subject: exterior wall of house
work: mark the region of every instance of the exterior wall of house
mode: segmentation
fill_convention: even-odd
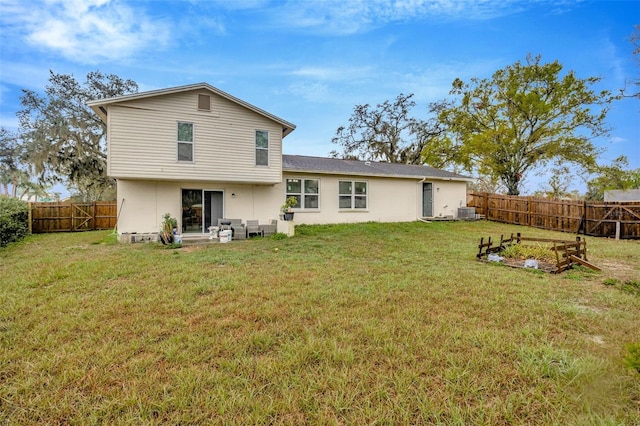
[[[276,185],[283,195],[286,191],[286,179],[319,179],[319,209],[294,209],[294,222],[301,224],[349,223],[370,221],[389,222],[413,221],[422,216],[422,181],[417,179],[342,176],[336,175],[320,175],[297,173],[285,173],[283,177],[283,183]],[[466,182],[455,181],[425,180],[433,184],[433,210],[434,216],[450,216],[457,217],[457,208],[466,206]],[[353,181],[366,181],[368,188],[368,209],[362,209],[344,210],[339,208],[339,182],[344,180]]]
[[[182,189],[199,189],[223,192],[224,217],[243,219],[258,219],[262,223],[267,223],[272,219],[277,219],[279,215],[279,208],[283,202],[283,194],[272,185],[254,185],[218,182],[166,181],[132,180],[119,179],[117,183],[118,205],[118,222],[117,227],[119,233],[150,233],[159,231],[163,215],[169,213],[178,220],[180,228],[182,225],[182,203],[181,199]]]
[[[183,181],[187,175],[189,179],[200,181],[216,181],[271,184],[281,182],[282,148],[282,127],[277,123],[234,102],[204,89],[122,102],[108,106],[108,174],[119,179],[150,179]],[[194,162],[177,161],[177,122],[193,123],[193,142]],[[265,130],[269,132],[269,166],[255,166],[255,130]],[[202,111],[197,108],[198,94],[211,95],[211,111]]]
[[[458,216],[458,208],[462,207],[466,207],[467,191],[467,183],[458,181],[436,180],[426,180],[433,183],[433,213],[434,217],[445,216],[453,216],[454,218]]]
[[[117,185],[119,217],[117,227],[119,233],[150,233],[159,231],[163,215],[169,213],[176,218],[182,228],[182,189],[198,189],[223,192],[224,218],[257,219],[263,224],[278,218],[285,198],[287,178],[319,179],[319,209],[311,210],[295,209],[294,223],[301,224],[350,223],[371,221],[388,222],[413,221],[422,216],[422,182],[415,179],[400,179],[287,173],[283,182],[276,185],[259,185],[222,182],[131,180],[118,178]],[[466,182],[427,180],[433,184],[433,206],[434,216],[457,216],[457,208],[466,206]],[[368,186],[368,208],[363,210],[340,210],[338,202],[338,182],[342,180],[366,181]]]

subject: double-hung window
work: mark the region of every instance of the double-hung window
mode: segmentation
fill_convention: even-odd
[[[315,179],[286,179],[286,198],[293,197],[298,201],[294,208],[307,209],[319,209],[319,180]]]
[[[260,130],[256,130],[255,139],[255,164],[258,166],[268,166],[269,164],[268,157],[269,159],[269,136],[268,131]]]
[[[193,123],[179,122],[177,124],[177,149],[178,161],[193,162],[194,157],[193,153],[194,139],[194,132]]]
[[[367,209],[368,203],[368,195],[367,182],[363,181],[339,181],[339,209]]]

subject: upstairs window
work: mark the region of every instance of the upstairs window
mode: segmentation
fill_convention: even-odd
[[[178,161],[193,162],[193,123],[178,122],[177,127],[177,145]]]
[[[198,110],[206,111],[210,111],[211,109],[211,99],[210,95],[198,94]]]
[[[319,181],[316,179],[286,179],[286,199],[293,196],[298,201],[294,208],[307,209],[319,209]]]
[[[256,131],[255,142],[256,151],[255,154],[255,164],[258,166],[268,166],[269,164],[268,160],[269,156],[269,152],[268,131],[258,130]]]
[[[361,181],[339,181],[339,209],[367,209],[368,201],[368,193],[367,182]]]

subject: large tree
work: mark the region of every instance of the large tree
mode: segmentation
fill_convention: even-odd
[[[592,87],[601,79],[594,77],[580,79],[571,71],[561,76],[563,66],[557,61],[542,64],[540,56],[528,56],[524,64],[519,61],[495,72],[490,79],[472,78],[468,84],[457,78],[453,83],[450,94],[457,96],[459,101],[440,112],[440,119],[448,128],[449,145],[457,149],[458,159],[467,170],[495,177],[506,187],[509,194],[517,196],[520,192],[520,183],[527,172],[534,168],[544,166],[550,161],[575,163],[587,167],[593,167],[600,152],[591,142],[591,138],[608,133],[605,120],[612,97],[608,91],[596,92]]]
[[[2,184],[3,194],[8,196],[14,193],[19,179],[21,159],[21,148],[18,143],[18,139],[16,135],[3,127],[0,127],[0,186]],[[13,188],[11,193],[9,187]]]
[[[592,200],[600,201],[604,200],[604,192],[608,190],[617,190],[640,189],[640,168],[634,170],[628,169],[629,163],[626,156],[620,156],[613,161],[610,165],[602,165],[597,167],[596,176],[587,183],[588,189],[585,198]]]
[[[65,182],[79,191],[87,198],[97,198],[106,190],[113,187],[113,181],[106,176],[106,126],[86,104],[89,100],[105,98],[137,92],[138,88],[136,83],[111,74],[107,75],[97,71],[88,73],[85,82],[80,83],[70,74],[57,74],[50,71],[49,83],[46,87],[43,96],[31,90],[23,90],[21,101],[23,108],[18,114],[20,122],[20,133],[28,161],[42,182]]]
[[[632,53],[637,66],[640,66],[640,25],[635,25],[630,40],[633,46],[633,50]],[[640,99],[640,77],[637,76],[629,83],[637,87],[633,89],[628,90],[626,83],[624,88],[620,90],[620,97],[635,97]]]
[[[441,167],[446,163],[440,155],[423,156],[423,152],[426,148],[431,152],[436,152],[431,147],[443,130],[435,116],[430,120],[426,121],[415,118],[410,114],[415,105],[412,94],[407,95],[399,94],[394,101],[387,100],[379,104],[374,108],[367,104],[355,106],[348,125],[339,127],[331,142],[341,147],[340,151],[334,150],[329,154],[333,157],[338,158],[383,161],[384,162],[410,164],[421,164],[426,161],[436,167]],[[430,108],[431,112],[437,111],[441,104],[432,104]]]
[[[26,196],[35,195],[39,197],[46,196],[46,190],[43,185],[33,182],[28,172],[28,168],[25,162],[25,151],[24,146],[19,143],[19,136],[15,133],[10,131],[4,127],[0,127],[0,184],[2,188],[1,193],[6,196],[17,198],[23,198]]]

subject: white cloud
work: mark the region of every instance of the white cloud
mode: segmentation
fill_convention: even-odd
[[[397,22],[406,20],[431,18],[438,19],[487,19],[508,14],[516,13],[526,6],[529,2],[524,1],[506,0],[499,2],[488,0],[350,0],[299,1],[291,0],[279,6],[281,10],[276,14],[279,25],[309,29],[322,33],[345,35],[357,33],[391,22]]]
[[[602,45],[600,55],[604,64],[608,64],[612,76],[615,81],[612,83],[620,88],[624,87],[627,81],[632,79],[627,74],[624,65],[624,60],[618,53],[618,49],[608,36],[602,40]]]
[[[333,67],[335,68],[327,67],[323,67],[305,66],[291,71],[291,75],[299,77],[312,78],[320,80],[351,80],[361,78],[372,74],[372,67]]]
[[[14,85],[22,88],[35,90],[42,88],[49,77],[49,68],[15,61],[3,61],[0,67],[0,79],[3,85]]]
[[[503,61],[497,59],[492,60],[485,60],[473,62],[452,62],[437,64],[422,68],[416,68],[408,72],[402,74],[398,74],[392,79],[399,92],[410,93],[414,93],[416,102],[421,103],[432,102],[440,100],[448,96],[452,83],[455,78],[460,78],[465,81],[472,77],[484,78],[489,76],[497,69],[503,66]]]
[[[289,85],[288,90],[291,94],[311,102],[325,102],[333,100],[335,96],[326,84],[318,83],[297,83]]]
[[[3,7],[7,5],[1,24],[11,22],[12,30],[21,32],[27,43],[45,50],[50,50],[76,62],[87,63],[95,63],[106,60],[118,60],[130,57],[135,53],[150,47],[163,47],[168,43],[170,34],[169,27],[164,21],[154,21],[147,17],[142,10],[134,10],[131,6],[123,4],[116,0],[46,0],[28,3],[4,2]]]
[[[622,143],[627,141],[627,139],[620,137],[614,136],[609,139],[609,142],[612,144]]]

